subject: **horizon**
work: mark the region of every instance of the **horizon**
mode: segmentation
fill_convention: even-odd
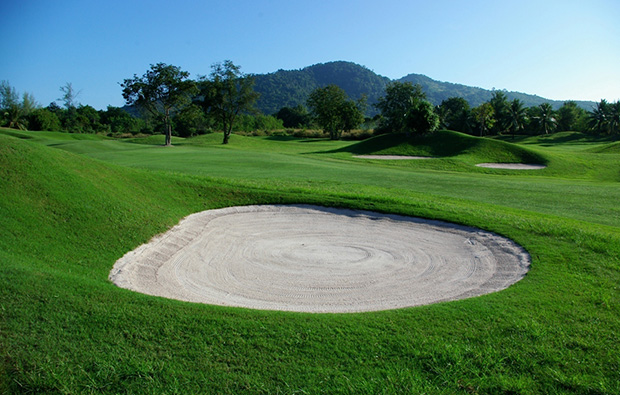
[[[620,30],[616,21],[620,11],[620,3],[610,0],[599,0],[588,2],[549,0],[541,4],[535,0],[496,2],[481,0],[466,4],[450,0],[437,1],[432,4],[387,0],[379,7],[371,1],[317,1],[311,4],[281,1],[240,1],[233,6],[212,1],[179,1],[172,7],[162,1],[112,1],[102,5],[70,0],[60,2],[44,1],[0,4],[6,22],[2,26],[3,41],[0,48],[6,55],[0,63],[0,80],[5,80],[20,93],[32,93],[39,104],[46,106],[61,97],[60,87],[69,82],[80,93],[77,102],[99,109],[124,106],[120,84],[125,79],[144,74],[152,64],[162,62],[180,67],[194,78],[209,74],[211,65],[230,58],[246,74],[265,74],[283,70],[297,70],[317,64],[338,61],[353,62],[393,81],[411,74],[422,74],[434,80],[493,90],[525,93],[556,101],[620,101],[620,46],[617,42]]]

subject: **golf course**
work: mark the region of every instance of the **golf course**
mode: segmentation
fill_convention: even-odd
[[[620,394],[620,141],[570,131],[546,135],[481,138],[445,130],[426,135],[385,134],[358,142],[278,135],[254,137],[231,134],[229,144],[223,145],[220,132],[185,138],[172,137],[172,146],[164,146],[164,135],[118,139],[101,135],[0,129],[0,393],[331,394],[425,393],[430,394]],[[371,308],[303,309],[245,304],[201,303],[129,290],[110,280],[116,263],[126,255],[165,234],[191,215],[233,207],[308,208],[318,211],[364,213],[363,220],[377,224],[377,234],[359,232],[346,221],[328,233],[332,239],[365,239],[358,249],[334,242],[330,246],[357,262],[359,254],[380,255],[372,245],[398,245],[417,251],[399,231],[385,231],[376,219],[428,221],[487,232],[519,247],[528,254],[527,271],[502,289],[391,307],[378,302]],[[284,255],[295,258],[282,270],[290,273],[293,262],[308,260],[292,243],[302,243],[306,223],[319,235],[327,222],[298,221],[299,233],[288,223],[279,228],[258,228],[251,210],[248,225],[236,224],[239,236],[231,239],[214,230],[218,245],[234,251],[248,241],[273,247],[277,253],[249,251],[257,257]],[[243,272],[239,254],[221,252],[236,271]],[[265,280],[246,285],[256,293],[272,284]],[[311,251],[318,256],[322,244],[314,237]],[[407,285],[407,281],[389,283],[389,289]],[[274,238],[268,243],[260,239],[265,233]],[[512,164],[499,169],[489,164]],[[188,270],[185,281],[195,280]]]

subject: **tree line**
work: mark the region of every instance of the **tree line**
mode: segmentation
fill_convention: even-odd
[[[519,99],[508,100],[503,91],[495,91],[490,100],[472,108],[466,100],[460,97],[450,97],[434,107],[427,99],[420,85],[409,82],[392,82],[387,84],[384,95],[373,106],[378,114],[371,119],[363,117],[367,110],[366,98],[350,99],[340,86],[331,85],[315,88],[306,101],[306,106],[284,107],[272,115],[263,115],[254,108],[259,95],[254,89],[254,76],[242,73],[239,66],[228,60],[212,65],[210,75],[191,80],[188,73],[175,66],[162,63],[154,64],[141,76],[135,75],[120,83],[127,108],[108,106],[106,110],[95,110],[92,106],[78,104],[78,94],[70,83],[61,87],[61,107],[55,102],[42,108],[28,92],[21,95],[5,81],[0,81],[0,125],[17,129],[63,131],[81,133],[105,133],[113,135],[147,133],[163,133],[166,137],[166,145],[170,145],[172,135],[184,137],[206,133],[217,130],[223,132],[223,144],[228,143],[232,131],[273,130],[288,128],[321,128],[332,139],[340,139],[343,133],[358,128],[363,123],[371,125],[375,133],[427,133],[443,128],[481,136],[503,134],[529,134],[574,131],[601,134],[619,134],[620,101],[612,103],[602,100],[589,112],[581,108],[573,101],[567,101],[556,111],[547,103],[527,108]]]

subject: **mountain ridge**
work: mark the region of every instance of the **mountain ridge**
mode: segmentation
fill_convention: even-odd
[[[261,94],[256,107],[265,114],[273,114],[283,107],[305,106],[307,98],[314,89],[331,84],[339,85],[352,99],[357,100],[364,94],[367,98],[367,115],[372,116],[378,112],[373,105],[378,99],[384,95],[385,86],[391,82],[409,82],[420,85],[432,104],[439,105],[442,101],[451,97],[462,97],[468,101],[471,107],[475,107],[491,99],[494,92],[499,91],[503,92],[509,100],[518,99],[522,101],[526,107],[536,106],[545,102],[550,103],[554,109],[558,108],[566,101],[547,99],[537,95],[505,90],[492,90],[460,84],[435,80],[425,75],[412,73],[395,80],[380,75],[364,66],[348,61],[334,61],[323,63],[319,63],[296,70],[280,70],[270,73],[253,75],[255,79],[255,90]],[[596,102],[575,100],[578,106],[590,111],[595,106]]]

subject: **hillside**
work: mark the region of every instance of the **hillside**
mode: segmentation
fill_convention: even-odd
[[[338,61],[322,64],[318,64],[298,70],[279,70],[273,73],[255,75],[255,90],[261,95],[257,103],[258,110],[266,114],[273,114],[283,107],[294,107],[300,104],[304,105],[311,92],[317,88],[332,84],[339,85],[352,99],[358,99],[363,95],[367,95],[368,105],[367,113],[371,115],[377,114],[372,105],[383,95],[386,84],[391,81],[387,77],[383,77],[364,67],[350,62]]]
[[[420,85],[430,101],[436,105],[440,104],[442,101],[451,97],[462,97],[466,99],[473,108],[491,99],[494,91],[460,84],[438,81],[432,79],[424,75],[418,74],[410,74],[396,81],[403,82],[409,82]],[[506,95],[509,100],[518,99],[522,101],[526,107],[536,106],[544,102],[550,103],[554,109],[560,108],[565,101],[551,100],[535,95],[518,92],[502,90]],[[577,105],[589,111],[596,103],[588,101],[576,101]]]
[[[312,65],[299,70],[279,70],[273,73],[255,75],[255,90],[261,94],[257,104],[258,109],[265,114],[273,114],[283,107],[294,107],[298,105],[304,105],[311,92],[318,87],[334,84],[339,85],[352,99],[358,99],[363,94],[367,95],[368,102],[367,115],[372,116],[378,112],[373,106],[379,97],[383,96],[385,87],[391,80],[374,72],[363,66],[350,62],[336,61]],[[410,74],[395,81],[420,84],[432,104],[438,105],[445,99],[452,97],[463,97],[474,107],[492,98],[493,90],[434,80],[426,76],[418,74]],[[556,109],[562,105],[563,101],[554,101],[530,94],[504,91],[509,100],[519,98],[527,107],[539,105],[544,102],[548,102]],[[588,110],[594,106],[595,102],[577,101],[578,105]]]

